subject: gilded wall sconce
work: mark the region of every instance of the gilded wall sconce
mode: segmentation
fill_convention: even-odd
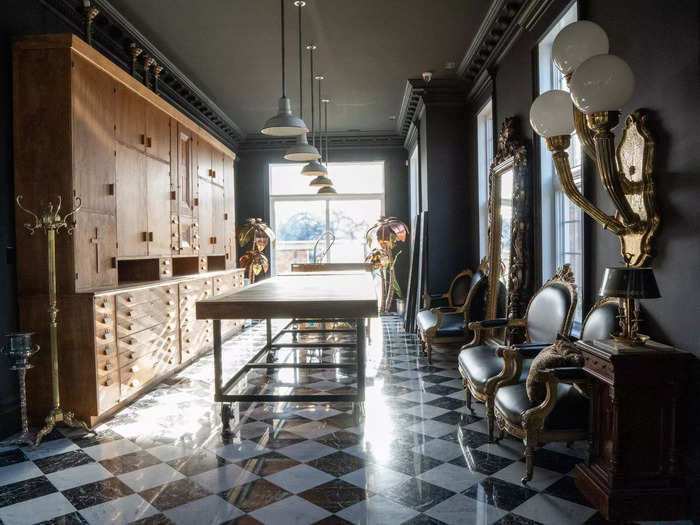
[[[586,21],[578,21],[564,28],[555,39],[552,52],[554,62],[566,77],[570,91],[552,90],[542,94],[533,102],[530,112],[531,125],[536,132],[546,139],[562,189],[573,202],[600,224],[620,238],[622,257],[627,265],[636,267],[645,266],[653,256],[653,240],[660,222],[656,204],[653,178],[654,142],[647,128],[645,117],[636,111],[626,117],[619,145],[615,148],[615,136],[613,131],[620,119],[620,109],[630,98],[634,89],[634,76],[629,66],[619,57],[608,54],[608,37],[599,25]],[[593,161],[597,168],[601,181],[615,208],[615,215],[609,215],[583,196],[574,183],[567,152],[573,131],[578,135],[583,150]]]

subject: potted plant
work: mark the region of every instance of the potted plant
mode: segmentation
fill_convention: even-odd
[[[408,232],[408,227],[399,219],[395,217],[382,217],[366,232],[366,242],[371,251],[366,260],[372,263],[376,271],[380,274],[382,282],[382,295],[380,307],[380,313],[386,313],[390,310],[395,294],[398,290],[397,296],[401,296],[401,290],[396,280],[395,271],[396,261],[401,252],[394,255],[393,250],[398,242],[405,242]]]
[[[243,225],[237,228],[237,236],[239,244],[242,248],[249,244],[249,248],[239,259],[239,265],[246,269],[247,274],[250,284],[255,283],[255,277],[261,273],[266,273],[269,269],[269,261],[263,252],[268,244],[274,245],[276,237],[272,229],[259,218],[249,218]]]

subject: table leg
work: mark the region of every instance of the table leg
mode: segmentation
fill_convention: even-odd
[[[357,395],[358,399],[353,406],[353,414],[358,422],[364,412],[365,390],[366,343],[365,336],[365,328],[364,319],[355,319],[356,326],[357,362]]]
[[[213,320],[214,344],[215,392],[215,401],[220,401],[222,394],[222,352],[221,329],[221,321],[217,319]],[[230,404],[222,401],[221,408],[222,432],[227,435],[230,431]]]

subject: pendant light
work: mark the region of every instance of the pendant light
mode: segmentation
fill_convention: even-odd
[[[320,158],[320,154],[314,145],[309,145],[306,132],[297,136],[296,144],[288,149],[283,158],[292,161],[310,161]],[[299,53],[299,98],[300,118],[303,119],[303,65],[302,42],[302,8],[306,3],[302,0],[295,0],[294,5],[298,7],[298,29],[299,45],[298,49]],[[307,46],[311,51],[311,60],[313,60],[313,50],[316,46]],[[313,129],[313,118],[312,120],[312,131]]]
[[[282,96],[279,100],[278,107],[278,113],[267,121],[261,130],[262,134],[273,136],[296,136],[307,132],[308,128],[301,118],[297,118],[292,115],[290,102],[286,95],[285,60],[285,30],[284,7],[284,0],[280,0],[281,10],[281,44],[282,66]]]
[[[325,140],[325,157],[322,157],[322,161],[325,160],[326,170],[328,169],[328,159],[329,155],[328,148],[328,104],[331,100],[325,99],[322,100],[325,116],[324,118],[325,122],[324,126]],[[310,184],[310,186],[321,187],[321,189],[328,188],[332,189],[333,183],[331,179],[325,176],[318,176]],[[322,133],[321,138],[322,151],[324,151],[323,144],[324,137]],[[334,188],[333,191],[325,191],[322,193],[335,193]],[[316,193],[321,193],[320,190]]]
[[[310,176],[319,176],[327,174],[327,168],[318,160],[311,160],[302,170],[300,174]],[[324,77],[320,75],[312,77],[312,94],[313,92],[313,77],[318,81],[318,97],[319,119],[319,135],[321,139],[319,142],[320,146],[321,154],[320,158],[322,158],[322,151],[323,147],[321,129],[321,114],[320,116],[321,109],[321,83]],[[313,95],[312,97],[312,109],[313,107]]]

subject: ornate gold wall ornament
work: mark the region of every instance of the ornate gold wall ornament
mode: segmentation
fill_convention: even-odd
[[[646,117],[636,111],[626,117],[621,139],[615,150],[613,130],[619,122],[619,112],[611,111],[584,115],[574,106],[574,124],[584,151],[594,162],[598,169],[601,181],[616,209],[615,216],[608,215],[582,195],[574,183],[566,150],[570,143],[570,136],[558,136],[546,138],[548,149],[553,152],[553,160],[562,189],[575,204],[605,228],[616,234],[620,239],[622,256],[626,264],[637,267],[647,265],[653,254],[652,243],[660,222],[655,199],[653,176],[654,141],[646,125]]]

